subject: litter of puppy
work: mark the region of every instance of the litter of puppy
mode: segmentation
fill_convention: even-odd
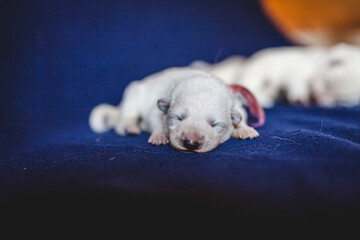
[[[320,47],[316,46],[302,47],[280,47],[261,50],[257,52],[248,58],[240,56],[234,56],[216,64],[211,64],[201,61],[194,61],[191,66],[207,71],[220,78],[228,84],[240,84],[248,88],[255,96],[261,105],[266,108],[270,108],[283,97],[291,104],[299,104],[308,105],[313,104],[325,107],[339,106],[354,106],[360,104],[360,47],[356,45],[341,43],[330,47]]]
[[[126,89],[119,106],[112,106],[108,104],[101,104],[95,107],[90,114],[89,123],[93,131],[100,133],[113,129],[120,135],[138,135],[143,131],[150,132],[148,143],[155,145],[168,144],[174,149],[182,152],[193,153],[200,153],[209,152],[232,137],[238,139],[252,139],[258,137],[259,133],[252,127],[261,127],[265,122],[265,114],[263,107],[268,108],[273,106],[283,95],[289,103],[309,105],[313,102],[318,105],[329,107],[337,105],[352,106],[360,104],[360,47],[347,44],[339,44],[332,47],[281,47],[262,50],[247,59],[241,56],[234,56],[216,64],[210,64],[203,61],[194,61],[190,66],[169,68],[149,76],[140,81],[134,81]],[[247,113],[244,106],[248,106],[250,113],[258,118],[258,122],[249,126]]]

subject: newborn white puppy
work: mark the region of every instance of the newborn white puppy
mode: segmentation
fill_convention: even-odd
[[[307,104],[310,102],[310,93],[309,82],[314,78],[316,69],[318,65],[317,63],[322,55],[323,49],[319,47],[278,47],[276,48],[270,48],[259,51],[247,59],[240,56],[236,56],[230,57],[219,63],[213,65],[200,61],[195,61],[191,65],[211,73],[222,80],[227,84],[240,84],[248,88],[256,97],[260,104],[264,107],[272,107],[276,100],[282,97],[283,92],[287,100],[292,103],[297,102]]]
[[[313,80],[310,85],[313,97],[316,103],[322,106],[333,106],[335,105],[352,106],[360,104],[360,47],[347,44],[339,44],[330,48],[324,55]]]
[[[230,58],[217,64],[207,66],[206,70],[212,73],[228,84],[234,83],[243,85],[251,90],[263,107],[272,107],[276,101],[283,98],[290,103],[300,103],[306,105],[313,103],[322,106],[332,106],[337,105],[352,106],[360,104],[360,47],[347,44],[339,44],[329,48],[321,47],[283,47],[271,48],[259,51],[253,55],[246,61],[241,61]]]
[[[103,132],[113,128],[119,135],[130,134],[140,134],[141,130],[151,133],[148,143],[156,145],[170,143],[171,147],[179,151],[203,153],[213,150],[219,145],[232,137],[239,139],[251,139],[259,136],[258,132],[253,128],[247,125],[247,115],[240,99],[236,94],[231,93],[226,84],[209,73],[190,67],[183,68],[171,68],[149,76],[142,80],[131,83],[126,89],[122,101],[118,107],[102,104],[94,108],[90,115],[89,123],[94,132]]]
[[[324,51],[321,47],[282,47],[280,48],[273,48],[262,50],[251,56],[245,65],[242,75],[236,83],[240,83],[252,91],[262,106],[267,107],[272,107],[276,100],[283,96],[291,103],[296,103],[309,104],[311,97],[311,91],[309,85],[314,78],[318,64]]]

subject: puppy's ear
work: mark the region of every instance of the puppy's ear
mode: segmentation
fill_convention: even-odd
[[[162,98],[158,100],[157,104],[159,109],[165,113],[167,113],[167,111],[170,105],[170,99],[169,99]]]
[[[231,109],[231,117],[233,125],[237,125],[241,122],[242,118],[242,117],[241,113],[237,110],[235,109]]]

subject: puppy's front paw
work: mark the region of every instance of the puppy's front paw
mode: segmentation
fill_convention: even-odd
[[[154,134],[153,132],[149,138],[148,143],[156,145],[167,144],[169,142],[168,138],[165,133],[161,132],[154,132]]]
[[[259,136],[259,134],[254,128],[247,126],[242,126],[238,128],[235,128],[232,134],[232,137],[236,139],[251,139],[255,138]]]

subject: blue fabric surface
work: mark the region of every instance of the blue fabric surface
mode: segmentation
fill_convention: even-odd
[[[102,102],[117,104],[126,85],[130,82],[170,66],[184,66],[197,59],[216,62],[235,54],[249,55],[263,47],[289,45],[277,32],[262,13],[256,1],[208,1],[205,5],[200,1],[185,2],[179,1],[5,1],[2,5],[0,17],[1,44],[0,121],[1,158],[0,165],[1,187],[0,192],[1,200],[24,204],[31,201],[45,203],[39,199],[63,199],[67,196],[87,197],[103,196],[106,202],[116,205],[111,199],[124,200],[123,196],[132,196],[126,200],[128,205],[144,205],[148,200],[195,208],[209,204],[206,209],[218,210],[225,206],[229,212],[240,211],[252,214],[263,212],[278,214],[299,215],[317,213],[360,213],[360,107],[327,109],[315,107],[290,106],[281,104],[272,109],[266,110],[267,120],[265,126],[259,128],[260,138],[242,141],[232,139],[211,152],[204,154],[185,154],[173,151],[169,146],[152,146],[147,143],[148,133],[135,137],[119,137],[113,132],[99,135],[92,132],[88,126],[88,115],[92,108]],[[53,198],[44,193],[53,193]]]

